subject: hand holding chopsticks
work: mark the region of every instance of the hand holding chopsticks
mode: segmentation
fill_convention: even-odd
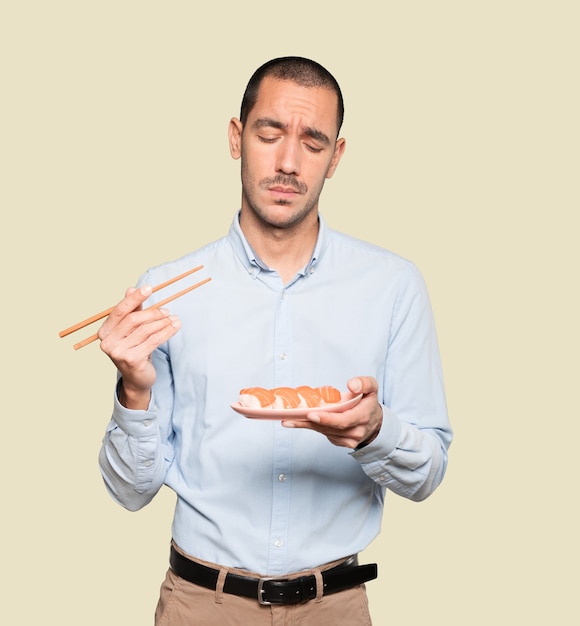
[[[93,323],[108,316],[115,307],[111,307],[86,319],[66,329],[59,332],[59,337],[64,337]],[[211,280],[209,277],[185,289],[170,296],[148,308],[160,308],[166,304],[205,284]],[[203,268],[203,264],[198,266],[160,284],[152,288],[152,294],[182,279]],[[94,334],[78,343],[73,346],[75,350],[79,349],[98,339],[98,334]]]

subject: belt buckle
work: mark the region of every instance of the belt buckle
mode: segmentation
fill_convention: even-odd
[[[258,580],[257,599],[260,605],[267,606],[271,606],[272,602],[263,598],[264,591],[263,587],[265,582],[272,581],[277,579],[273,577],[265,577]]]

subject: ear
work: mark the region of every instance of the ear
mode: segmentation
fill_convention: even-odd
[[[346,142],[344,138],[339,138],[336,142],[332,159],[326,174],[326,178],[330,179],[333,175],[344,152],[346,147]]]
[[[232,158],[237,159],[241,158],[241,148],[242,130],[243,126],[240,120],[236,118],[232,118],[229,123],[228,132],[230,151]]]

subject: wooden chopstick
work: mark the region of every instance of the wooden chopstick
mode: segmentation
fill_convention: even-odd
[[[170,302],[203,285],[210,281],[211,277],[205,279],[163,300],[147,308],[159,308]],[[74,345],[73,348],[77,350],[93,342],[98,339],[98,333],[96,333],[89,337]]]
[[[99,320],[109,315],[114,307],[109,308],[82,321],[64,330],[59,332],[59,337],[64,337]],[[174,283],[203,268],[203,264],[198,266],[160,284],[153,288],[152,293],[154,293],[167,286]]]

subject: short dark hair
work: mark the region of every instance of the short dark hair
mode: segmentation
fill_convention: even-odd
[[[288,80],[305,87],[324,87],[330,89],[336,93],[338,102],[337,113],[337,135],[342,125],[344,117],[344,104],[340,86],[331,73],[318,63],[306,58],[294,56],[286,56],[273,59],[265,63],[257,69],[251,77],[248,83],[242,99],[240,115],[240,121],[245,124],[248,116],[256,103],[261,83],[264,78],[269,76],[282,80]]]

